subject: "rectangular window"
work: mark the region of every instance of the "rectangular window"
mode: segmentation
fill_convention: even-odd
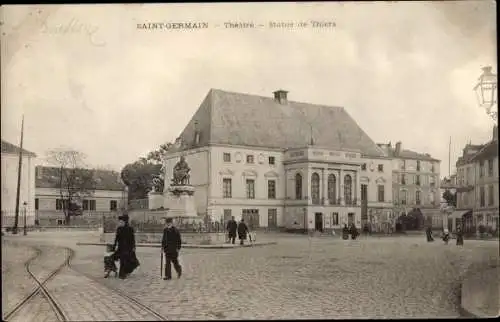
[[[333,212],[332,215],[332,225],[335,226],[339,225],[339,214],[337,212]]]
[[[270,165],[275,165],[275,158],[274,156],[270,156],[268,159]]]
[[[415,179],[415,183],[416,185],[420,185],[421,184],[420,181],[420,176],[418,175],[416,175]]]
[[[404,205],[407,203],[407,192],[405,191],[400,191],[400,196],[401,204]]]
[[[66,204],[67,206],[67,200],[60,199],[56,199],[56,210],[63,210],[64,208],[68,209],[68,207],[64,207]]]
[[[232,198],[232,179],[228,178],[224,178],[223,181],[223,198]]]
[[[434,163],[431,163],[431,172],[434,173],[435,172],[435,168]]]
[[[223,161],[226,162],[231,162],[231,154],[229,153],[223,153]]]
[[[416,199],[416,204],[419,205],[421,204],[420,193],[420,191],[416,191],[416,197],[415,195]]]
[[[488,175],[491,177],[493,177],[493,160],[491,159],[489,160],[488,161]]]
[[[419,160],[417,160],[417,163],[416,170],[419,171],[421,170],[421,164]]]
[[[383,166],[383,164],[379,164],[378,167],[378,172],[383,172],[384,171]]]
[[[275,199],[276,197],[276,181],[274,180],[268,180],[268,199]]]
[[[225,209],[223,210],[224,216],[224,222],[227,223],[232,217],[232,210],[230,209]]]
[[[117,201],[115,200],[110,200],[110,210],[112,211],[116,211],[117,209]]]
[[[82,207],[84,211],[88,211],[89,209],[89,200],[83,200]]]
[[[246,163],[253,164],[254,162],[254,156],[252,155],[247,155],[246,158]]]
[[[367,167],[366,163],[363,163],[361,166],[361,170],[364,171],[366,171],[366,167]]]
[[[384,185],[378,185],[378,202],[385,202],[385,189]]]
[[[251,179],[247,179],[246,182],[246,195],[247,199],[255,199],[255,180]]]
[[[404,160],[402,160],[401,167],[402,170],[405,170],[406,168],[406,161]]]
[[[479,164],[480,168],[480,171],[479,175],[480,177],[484,177],[484,161],[481,160]]]
[[[37,198],[35,198],[35,210],[39,210],[39,199]]]
[[[361,201],[367,201],[368,197],[367,199],[367,191],[368,185],[364,184],[361,184]]]
[[[480,187],[480,207],[484,207],[485,205],[485,190],[484,186],[482,187]]]
[[[406,178],[404,174],[402,175],[401,176],[401,184],[405,185],[406,183]]]
[[[489,206],[494,205],[494,187],[493,185],[489,185],[488,198],[488,204]]]
[[[95,211],[96,209],[96,200],[90,200],[90,209],[91,211]]]

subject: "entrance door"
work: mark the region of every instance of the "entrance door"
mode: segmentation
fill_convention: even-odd
[[[268,229],[274,230],[277,229],[277,209],[268,209]]]
[[[315,213],[315,230],[318,231],[323,232],[323,214],[321,213]]]
[[[259,215],[258,209],[243,209],[242,213],[242,217],[250,230],[252,230],[259,227],[260,224]]]
[[[349,226],[354,223],[355,215],[354,213],[348,213],[348,226]]]

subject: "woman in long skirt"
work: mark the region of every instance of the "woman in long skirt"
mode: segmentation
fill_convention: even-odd
[[[459,227],[461,226],[457,227],[457,231],[456,234],[457,238],[456,245],[459,246],[457,245],[463,246],[464,243],[463,234],[461,227]]]

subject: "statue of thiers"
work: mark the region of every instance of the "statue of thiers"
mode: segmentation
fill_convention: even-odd
[[[189,185],[189,181],[190,175],[189,176],[190,169],[186,161],[184,156],[181,156],[180,161],[174,166],[173,173],[172,185]]]

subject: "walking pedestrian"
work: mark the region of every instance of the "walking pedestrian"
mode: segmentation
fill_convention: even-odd
[[[358,233],[357,229],[354,223],[352,223],[350,228],[351,238],[353,240],[357,239]]]
[[[165,276],[162,278],[165,280],[172,280],[171,269],[171,265],[173,264],[175,270],[176,270],[178,278],[180,278],[182,274],[182,268],[178,260],[179,252],[181,248],[181,237],[180,233],[177,228],[173,226],[172,218],[165,218],[166,227],[164,228],[162,240],[162,249],[165,255]]]
[[[237,227],[238,235],[238,236],[240,240],[240,245],[242,245],[244,244],[244,240],[247,238],[247,234],[249,230],[246,224],[245,223],[243,217]]]
[[[434,240],[432,235],[432,231],[431,227],[427,227],[426,229],[426,233],[427,241],[429,242],[433,242]]]
[[[115,242],[114,240],[113,249],[117,249],[115,253],[119,260],[120,265],[118,274],[119,278],[124,279],[138,267],[139,263],[135,254],[135,246],[136,248],[134,230],[129,224],[129,218],[126,214],[118,217],[119,221],[119,225],[116,231]]]
[[[346,240],[349,238],[349,230],[346,223],[345,225],[344,223],[344,228],[342,230],[342,237],[345,241]]]
[[[228,221],[227,226],[227,228],[229,240],[232,244],[235,244],[235,242],[237,230],[238,225],[236,221],[234,216],[232,216],[232,218]]]
[[[446,227],[443,232],[443,236],[442,238],[445,244],[447,245],[449,241],[450,235],[449,236],[449,231]]]
[[[462,246],[464,245],[463,232],[461,226],[459,226],[458,225],[456,234],[457,238],[456,245],[458,246]]]

